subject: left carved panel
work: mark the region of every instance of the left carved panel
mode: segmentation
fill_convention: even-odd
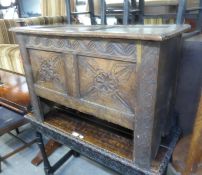
[[[42,51],[31,49],[29,49],[30,59],[33,74],[34,78],[34,82],[37,86],[60,92],[66,94],[67,92],[66,82],[65,78],[65,74],[64,55],[60,53],[47,51]]]

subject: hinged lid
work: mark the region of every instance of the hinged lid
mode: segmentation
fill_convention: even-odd
[[[16,27],[11,29],[11,31],[13,31],[17,33],[27,33],[39,35],[48,35],[61,36],[82,37],[92,37],[107,38],[128,39],[134,39],[147,40],[162,41],[173,37],[182,33],[190,28],[190,26],[185,24],[186,25],[116,25],[112,26],[102,25],[87,26],[81,25],[62,25],[52,26],[54,25],[48,26],[36,26]]]

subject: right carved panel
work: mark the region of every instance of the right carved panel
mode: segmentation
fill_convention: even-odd
[[[99,105],[106,106],[106,108],[111,108],[123,112],[130,114],[134,114],[134,103],[135,99],[134,95],[135,87],[135,70],[136,64],[131,62],[115,61],[115,60],[96,58],[94,57],[78,56],[79,79],[80,89],[80,94],[82,99],[95,104]]]

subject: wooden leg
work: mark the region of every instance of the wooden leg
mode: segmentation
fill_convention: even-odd
[[[59,143],[51,139],[50,139],[45,146],[45,151],[48,157],[58,148],[62,146],[63,145]],[[40,151],[39,151],[35,158],[31,161],[32,164],[36,166],[38,166],[42,161],[43,163],[43,157]]]
[[[36,133],[37,143],[40,149],[41,153],[43,157],[44,166],[44,170],[46,175],[50,175],[51,167],[48,159],[46,154],[44,145],[41,133],[38,132]]]
[[[17,135],[20,134],[19,128],[14,129],[16,130],[16,133]]]

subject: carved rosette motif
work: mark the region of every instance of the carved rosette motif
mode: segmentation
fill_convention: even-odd
[[[58,60],[59,62],[58,57],[53,57],[49,59],[45,59],[45,60],[41,62],[39,72],[38,81],[53,82],[60,82],[59,75],[56,70],[56,67]]]
[[[50,55],[44,56],[42,54],[41,58],[38,58],[39,61],[40,59],[39,67],[37,71],[36,78],[36,82],[41,84],[42,83],[47,83],[51,84],[59,90],[64,90],[64,83],[61,77],[61,73],[59,72],[61,68],[61,60],[60,56],[56,55]]]
[[[88,69],[88,73],[91,78],[92,76],[92,83],[87,90],[88,91],[83,94],[82,98],[87,99],[88,99],[92,96],[97,96],[96,98],[108,98],[113,99],[114,102],[120,104],[130,111],[130,113],[134,113],[131,111],[134,111],[130,105],[128,103],[127,99],[125,99],[124,93],[125,93],[123,89],[119,88],[123,83],[127,83],[133,75],[135,69],[134,68],[134,64],[126,63],[116,63],[112,65],[110,70],[105,70],[101,69],[97,66],[100,64],[95,62],[97,61],[91,61],[91,63],[87,62],[89,61],[83,60],[81,58],[80,62],[83,68],[84,69]],[[100,94],[102,97],[99,96]]]
[[[112,73],[107,73],[102,71],[100,72],[95,76],[94,81],[94,87],[104,93],[109,94],[114,93],[117,89],[117,82],[116,78],[115,78],[110,74]]]
[[[115,57],[119,57],[127,59],[130,59],[135,62],[136,60],[136,46],[134,41],[132,42],[117,42],[112,40],[106,41],[98,40],[100,41],[92,40],[81,40],[77,39],[51,38],[43,38],[35,36],[30,36],[26,41],[27,48],[28,47],[39,47],[45,49],[50,49],[64,51],[73,51],[89,53],[94,54],[96,53],[102,55],[106,55]]]

